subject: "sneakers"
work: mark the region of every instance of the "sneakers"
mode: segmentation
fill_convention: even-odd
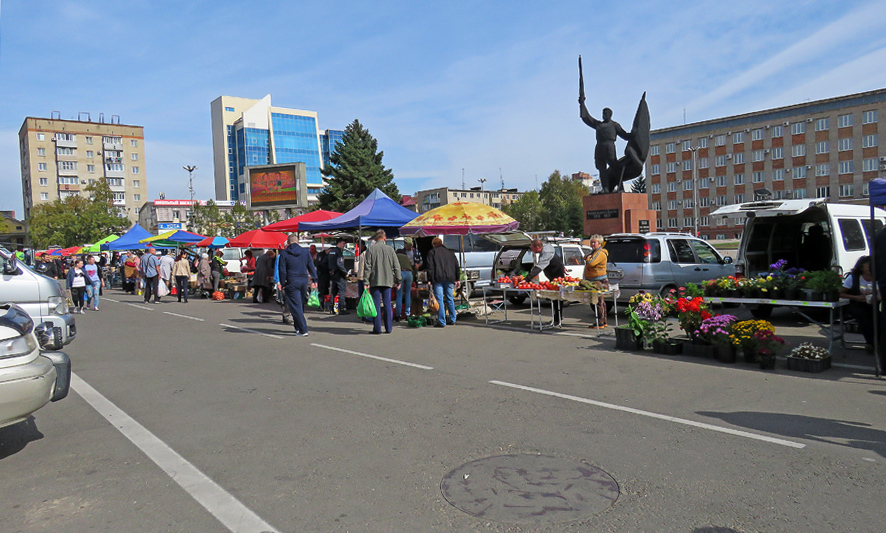
[[[99,307],[97,306],[93,309],[95,311],[99,311]]]
[[[306,337],[309,336],[309,333],[307,332],[296,332],[296,336],[302,337]]]

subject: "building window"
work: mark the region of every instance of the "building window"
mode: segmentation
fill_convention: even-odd
[[[734,203],[739,204],[744,202],[744,194],[735,194],[734,197]]]
[[[57,155],[76,155],[76,152],[74,148],[64,147],[57,147],[56,150]]]
[[[878,170],[877,165],[877,158],[871,158],[869,159],[863,159],[863,171],[867,172],[870,171],[874,171]]]
[[[45,163],[38,163],[38,170],[41,171],[46,171],[47,169],[47,164]]]
[[[708,168],[709,164],[709,159],[705,157],[698,160],[698,164],[700,169],[704,169]]]
[[[838,151],[851,151],[853,144],[853,138],[842,138],[844,139],[839,139],[838,144]]]
[[[854,196],[854,185],[850,184],[844,184],[839,186],[839,195],[841,198],[850,197]]]
[[[687,180],[683,180],[683,189],[684,191],[688,191],[693,190],[693,184],[692,180],[688,179]]]
[[[853,114],[847,114],[845,115],[840,115],[838,118],[838,128],[851,127],[853,124]]]
[[[802,167],[795,167],[793,170],[793,179],[803,179],[807,177],[806,167],[804,166],[800,166]]]
[[[863,112],[863,119],[862,123],[865,124],[873,123],[877,122],[877,110],[867,111]]]
[[[95,165],[89,164],[87,166],[87,171],[90,173],[94,173],[95,171]]]
[[[668,203],[668,209],[671,210],[676,210],[677,208],[677,201],[675,200],[669,200]]]
[[[48,186],[48,178],[39,178],[39,185],[42,186]]]
[[[60,170],[73,171],[77,170],[77,161],[60,161],[58,164]]]
[[[683,205],[684,209],[693,209],[695,205],[695,203],[693,199],[692,198],[688,198],[688,199],[683,200]]]
[[[676,172],[677,168],[677,163],[675,162],[670,162],[668,163],[667,164],[667,171],[668,173],[672,173]]]
[[[89,158],[94,158],[94,152],[90,150],[87,150],[86,153],[86,157]]]
[[[660,164],[654,164],[652,165],[651,166],[651,174],[655,175],[659,175],[660,173]]]
[[[817,165],[816,166],[816,176],[828,176],[829,174],[830,165],[828,164],[819,164]]]
[[[829,129],[829,118],[821,118],[816,120],[815,125],[815,131],[825,131]]]
[[[817,187],[816,192],[816,197],[819,198],[829,198],[830,196],[830,187],[828,186],[823,186],[821,187]]]
[[[78,182],[78,178],[76,177],[58,177],[58,183],[64,185],[76,185]]]
[[[36,139],[39,141],[44,141],[45,139],[45,134],[43,133],[37,133],[36,135]]]
[[[133,196],[133,200],[136,202],[140,202],[141,198],[141,195],[139,194],[134,194]]]
[[[764,139],[764,130],[761,128],[760,128],[753,130],[751,133],[751,137],[753,141],[762,140]]]
[[[694,224],[694,219],[691,217],[684,217],[684,227],[692,227]]]
[[[773,148],[771,152],[772,154],[772,159],[775,160],[779,160],[783,159],[783,147],[776,147],[778,148]]]
[[[85,139],[86,144],[90,144],[89,145],[93,144],[93,137],[91,136],[86,136]]]
[[[700,189],[706,189],[710,187],[710,178],[701,178],[699,181],[699,185]]]
[[[49,200],[49,194],[47,193],[40,193],[40,199],[46,201],[44,200]]]
[[[800,145],[796,145],[792,146],[792,155],[795,157],[801,157],[806,155],[806,146],[803,144],[798,144]]]
[[[863,189],[862,193],[865,197],[869,196],[869,183],[867,182],[866,181],[863,185]]]
[[[869,148],[878,146],[878,134],[871,134],[869,135],[865,135],[862,140],[862,148]]]
[[[803,122],[798,122],[791,124],[791,133],[794,135],[802,134],[805,133],[805,123]]]
[[[824,154],[829,152],[829,142],[827,141],[821,141],[816,143],[815,153],[818,154]]]
[[[660,153],[660,145],[654,145],[650,147],[650,155],[659,155]]]
[[[708,138],[706,137],[702,137],[698,138],[697,143],[698,148],[707,148],[708,146]]]
[[[726,157],[723,155],[716,157],[715,164],[716,167],[722,167],[726,166]]]
[[[672,181],[668,182],[667,187],[668,192],[676,192],[677,190],[677,184],[675,181]]]
[[[113,198],[115,202],[118,202],[125,201],[125,193],[121,192],[114,192],[113,194]]]
[[[776,138],[783,137],[783,126],[775,126],[771,128],[771,136],[772,138]]]
[[[677,226],[677,218],[675,217],[668,219],[668,224],[670,228],[676,228]]]
[[[717,197],[717,205],[722,206],[728,205],[727,195],[721,195]]]
[[[134,161],[138,161],[138,154],[136,153],[131,153],[131,160]]]
[[[685,151],[690,151],[692,148],[691,144],[691,140],[687,140],[682,142],[682,150]]]
[[[132,166],[131,169],[132,174],[139,174],[140,171],[138,166]]]
[[[661,190],[661,186],[660,183],[656,183],[651,185],[651,193],[654,194],[660,194]]]
[[[709,217],[705,216],[703,216],[699,218],[699,226],[705,227],[709,226]]]
[[[656,201],[652,202],[652,209],[658,211],[662,210],[661,209],[661,202],[659,201]]]
[[[854,162],[850,160],[851,161],[843,161],[839,163],[839,174],[850,174],[854,172]]]
[[[744,184],[744,175],[743,173],[739,173],[734,175],[734,185],[740,185]]]
[[[753,182],[756,183],[761,183],[765,181],[764,175],[764,171],[757,171],[753,172]]]
[[[727,181],[726,176],[717,176],[716,178],[718,187],[724,187],[727,185]]]
[[[45,156],[46,154],[46,149],[44,148],[37,148],[37,155],[40,156]]]
[[[765,155],[763,150],[754,150],[753,153],[753,161],[756,162],[762,161],[765,159]]]
[[[138,140],[136,139],[130,139],[130,146],[133,147],[137,147],[138,145]]]
[[[692,161],[693,160],[689,159],[683,161],[683,170],[686,171],[692,170]]]
[[[671,153],[675,153],[676,151],[676,143],[671,142],[673,143],[667,143],[666,146],[666,153],[670,154]]]
[[[744,142],[744,132],[737,132],[733,134],[733,144],[740,144]]]
[[[773,170],[773,181],[782,181],[784,180],[784,176],[785,174],[784,169],[777,169]]]
[[[725,146],[726,142],[726,136],[721,134],[722,135],[717,135],[715,138],[715,146]]]
[[[140,188],[140,180],[133,180],[132,183],[133,188]]]
[[[743,152],[739,152],[734,154],[734,164],[744,164],[745,160],[745,156]]]

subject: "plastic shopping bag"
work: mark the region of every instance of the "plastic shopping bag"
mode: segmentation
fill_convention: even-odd
[[[316,308],[320,306],[320,303],[317,289],[313,289],[310,294],[307,301],[307,306],[310,307]]]
[[[364,290],[357,307],[357,315],[361,318],[375,318],[377,315],[377,310],[373,299],[368,290]]]

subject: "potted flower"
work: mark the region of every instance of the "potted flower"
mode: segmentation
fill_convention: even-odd
[[[787,300],[798,300],[800,291],[803,287],[806,281],[805,276],[806,272],[802,269],[793,268],[785,271],[782,281],[782,287],[784,291],[784,298]]]
[[[704,295],[711,297],[720,296],[721,292],[719,286],[719,279],[711,279],[702,282],[701,286],[704,292]]]
[[[762,329],[754,332],[754,339],[757,345],[757,354],[761,369],[773,369],[775,366],[776,355],[784,348],[786,343],[782,338],[775,335],[773,331]]]
[[[628,325],[616,328],[616,349],[633,350],[641,350],[643,346],[643,338],[649,326],[649,320],[647,316],[655,313],[650,313],[650,306],[657,297],[647,293],[639,293],[630,298],[625,312],[628,319]]]
[[[726,276],[728,277],[717,278],[717,286],[720,292],[723,296],[730,297],[736,297],[736,278],[733,276]]]
[[[750,363],[757,362],[757,351],[759,344],[755,334],[757,332],[763,330],[769,331],[774,333],[775,329],[773,325],[769,322],[764,320],[748,320],[735,323],[732,328],[730,336],[732,343],[737,349],[741,349],[744,355],[745,361]]]
[[[823,270],[807,273],[806,288],[813,291],[812,301],[837,301],[839,289],[842,285],[842,277],[836,272],[832,270]]]
[[[818,373],[830,368],[831,364],[831,357],[829,352],[824,348],[807,342],[801,344],[793,349],[787,357],[788,369]]]
[[[666,316],[661,320],[650,322],[647,332],[647,337],[652,346],[653,352],[668,355],[676,355],[682,353],[683,344],[672,340],[669,336],[672,325],[668,322]]]
[[[702,349],[698,351],[703,354],[716,358],[722,362],[731,363],[735,363],[735,352],[732,347],[731,334],[732,326],[738,319],[732,315],[724,314],[710,317],[710,318],[703,320],[696,333],[696,338],[707,344],[704,348],[710,348],[707,350]]]
[[[703,320],[710,318],[712,315],[702,297],[694,297],[692,298],[680,298],[675,301],[672,309],[677,315],[680,326],[680,328],[686,332],[690,339],[694,339],[697,331]]]

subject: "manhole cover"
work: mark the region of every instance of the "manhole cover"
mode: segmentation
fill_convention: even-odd
[[[615,502],[619,494],[618,483],[606,472],[585,464],[549,456],[533,455],[505,455],[480,459],[458,467],[445,476],[441,484],[442,493],[450,504],[472,515],[490,520],[514,523],[551,523],[577,520],[600,512]]]

